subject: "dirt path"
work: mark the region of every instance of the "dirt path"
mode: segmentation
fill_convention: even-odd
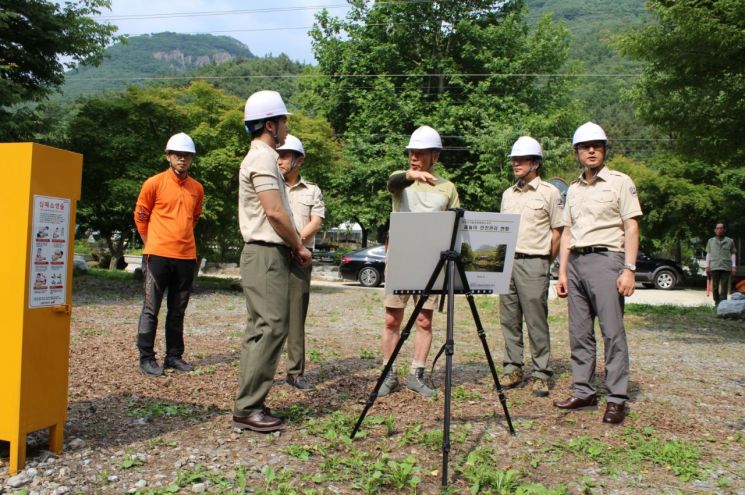
[[[404,389],[376,402],[358,440],[346,439],[379,373],[379,335],[382,322],[381,290],[352,290],[340,284],[314,284],[308,321],[308,377],[318,388],[304,395],[281,384],[283,361],[268,403],[288,415],[289,427],[279,435],[239,433],[230,428],[230,413],[238,375],[237,361],[246,308],[240,292],[198,289],[187,312],[186,358],[198,366],[196,372],[151,379],[137,373],[133,330],[141,302],[138,283],[103,280],[88,276],[76,280],[72,335],[69,416],[64,454],[57,458],[44,450],[45,434],[30,435],[28,482],[12,489],[7,478],[7,446],[0,448],[0,493],[52,494],[73,493],[255,493],[259,494],[438,493],[440,482],[443,397],[426,400]],[[451,493],[708,493],[745,493],[745,364],[745,331],[742,322],[721,321],[708,309],[629,306],[626,319],[632,363],[630,416],[621,428],[601,424],[602,409],[566,414],[551,407],[551,401],[569,394],[570,381],[565,301],[553,300],[550,307],[555,385],[548,399],[534,398],[527,387],[506,391],[510,411],[518,433],[511,438],[464,297],[456,303],[452,444],[450,455]],[[502,340],[498,325],[496,298],[477,299],[494,359],[501,365]],[[443,344],[445,317],[437,315],[432,355]],[[396,364],[405,373],[412,354],[409,341]],[[444,359],[436,365],[435,383],[442,387]],[[597,380],[602,384],[602,355]]]

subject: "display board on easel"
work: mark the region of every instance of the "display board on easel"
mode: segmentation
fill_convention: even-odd
[[[411,213],[393,212],[391,216],[386,281],[386,294],[401,293],[417,293],[423,289],[432,273],[432,267],[436,265],[442,251],[449,249],[452,235],[450,228],[455,218],[455,211]],[[455,250],[460,253],[470,288],[475,293],[506,293],[509,287],[519,225],[520,215],[485,212],[466,212],[458,227]],[[435,288],[442,288],[444,280],[444,269],[435,283]],[[462,291],[463,285],[456,273],[455,288]]]

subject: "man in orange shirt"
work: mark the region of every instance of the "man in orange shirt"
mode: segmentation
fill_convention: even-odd
[[[183,320],[190,296],[196,263],[196,251],[194,228],[201,214],[204,192],[202,185],[188,175],[195,153],[194,141],[187,135],[180,133],[171,137],[166,146],[166,155],[169,165],[169,169],[145,180],[138,198],[134,215],[136,226],[145,246],[143,254],[144,302],[138,326],[137,344],[140,356],[140,372],[150,376],[162,376],[165,367],[187,372],[194,368],[184,361]],[[165,291],[168,290],[166,324],[166,355],[163,367],[159,366],[155,358],[154,345],[159,311]]]

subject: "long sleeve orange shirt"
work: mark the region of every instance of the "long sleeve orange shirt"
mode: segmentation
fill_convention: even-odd
[[[194,228],[201,214],[204,195],[203,185],[192,178],[180,179],[169,169],[146,180],[137,199],[134,215],[135,224],[140,235],[147,238],[144,254],[148,254],[179,259],[196,259],[196,248],[194,234]]]

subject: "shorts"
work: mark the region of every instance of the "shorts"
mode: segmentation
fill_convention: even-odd
[[[404,294],[399,295],[393,294],[393,295],[384,295],[384,304],[386,308],[402,309],[406,307],[408,301],[413,296],[415,305],[418,302],[420,295]],[[430,310],[434,310],[437,308],[439,300],[439,295],[431,294],[423,306],[423,309]]]

